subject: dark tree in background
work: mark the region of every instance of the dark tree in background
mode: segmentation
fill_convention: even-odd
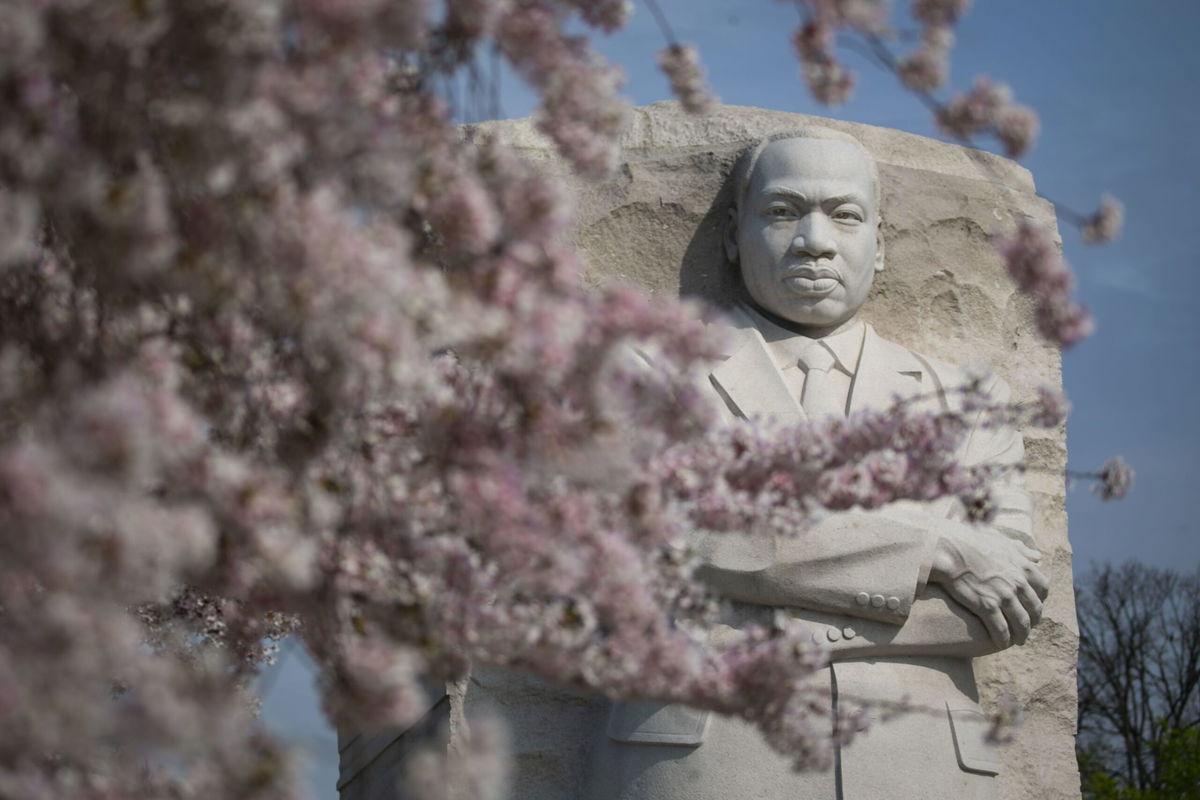
[[[1092,800],[1190,800],[1200,797],[1200,569],[1188,575],[1131,562],[1118,566],[1106,565],[1083,577],[1076,590],[1081,638],[1079,665],[1079,732],[1078,747],[1085,799]]]

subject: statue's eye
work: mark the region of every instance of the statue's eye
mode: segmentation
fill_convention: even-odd
[[[863,215],[859,212],[853,209],[840,209],[834,212],[833,217],[835,220],[851,222],[863,222]]]
[[[792,216],[791,210],[785,206],[772,206],[767,209],[767,215],[771,217],[780,218],[784,218]]]

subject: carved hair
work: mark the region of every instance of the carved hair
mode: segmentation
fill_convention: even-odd
[[[879,213],[881,202],[881,186],[878,167],[876,160],[861,142],[854,136],[845,132],[818,125],[808,125],[775,133],[764,138],[746,150],[735,165],[733,175],[735,193],[734,198],[734,207],[739,215],[749,189],[749,185],[762,152],[770,144],[777,141],[796,139],[814,139],[840,141],[852,144],[862,151],[870,163],[875,195],[876,212]]]

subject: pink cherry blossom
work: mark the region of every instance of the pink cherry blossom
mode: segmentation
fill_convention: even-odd
[[[953,35],[948,27],[932,26],[924,29],[922,44],[897,62],[897,74],[906,87],[918,91],[928,92],[943,86],[949,77],[949,50],[953,43]]]
[[[1002,144],[1005,154],[1012,158],[1019,158],[1027,153],[1035,142],[1040,130],[1040,122],[1035,112],[1030,107],[1013,104],[1009,104],[996,111],[992,125],[996,136]]]
[[[660,52],[658,58],[660,66],[670,79],[672,91],[679,98],[684,109],[690,113],[703,114],[710,110],[717,101],[707,86],[697,51],[691,45],[673,45]]]
[[[1118,456],[1107,461],[1103,466],[1099,474],[1099,482],[1095,489],[1103,500],[1108,500],[1124,498],[1132,486],[1134,478],[1134,471]]]
[[[821,425],[738,424],[723,429],[693,372],[723,352],[700,308],[622,287],[588,288],[579,251],[565,240],[573,219],[566,187],[516,150],[466,125],[434,88],[492,49],[541,99],[536,123],[577,173],[602,176],[616,164],[626,112],[619,71],[601,59],[583,34],[624,24],[629,3],[564,0],[226,0],[204,3],[9,0],[0,29],[0,313],[0,717],[21,734],[0,746],[0,794],[28,797],[296,798],[297,771],[284,747],[254,722],[250,685],[285,637],[295,636],[316,665],[325,712],[338,723],[404,725],[428,708],[422,682],[462,682],[474,666],[497,666],[614,697],[680,702],[746,719],[799,768],[827,765],[832,755],[830,698],[808,681],[825,657],[805,633],[785,623],[740,632],[719,649],[707,642],[719,610],[684,542],[692,532],[800,531],[817,512],[950,496],[984,517],[997,470],[959,466],[952,455],[971,425],[1061,425],[1063,401],[1047,392],[1028,405],[990,406],[978,391],[942,414],[899,405]],[[865,0],[812,0],[795,43],[813,93],[829,103],[844,100],[855,80],[832,54],[836,33],[885,34],[884,4]],[[996,241],[1017,284],[1037,298],[1040,327],[1063,343],[1085,326],[1050,234],[1027,227]],[[1026,139],[1030,127],[996,86],[986,83],[947,112],[948,128]],[[693,50],[681,45],[664,53],[664,67],[686,107],[710,103]],[[501,782],[500,735],[480,726],[467,783],[494,790]],[[964,2],[917,3],[930,48],[944,48]],[[447,764],[411,765],[416,790],[445,780]],[[1124,494],[1131,473],[1118,465],[1100,475],[1105,496]],[[848,710],[831,723],[840,742],[861,726]],[[1095,218],[1097,239],[1113,231],[1112,207]],[[913,81],[931,83],[935,62],[913,70]]]
[[[1081,229],[1081,233],[1084,241],[1090,244],[1110,242],[1118,238],[1122,230],[1124,221],[1124,207],[1116,198],[1106,195],[1101,200],[1099,208],[1092,216],[1086,219]]]
[[[832,61],[824,63],[811,63],[804,66],[803,74],[813,96],[821,103],[834,106],[839,105],[847,101],[854,88],[856,79],[854,74],[846,70],[837,62]]]
[[[847,100],[855,85],[855,75],[844,69],[833,53],[835,27],[827,17],[819,15],[801,25],[793,35],[793,43],[802,63],[802,73],[811,92],[819,102],[829,105],[839,105]]]
[[[1093,324],[1087,311],[1070,297],[1074,287],[1074,279],[1059,253],[1058,246],[1048,229],[1024,221],[1012,235],[993,235],[993,244],[1004,260],[1007,271],[1020,290],[1032,296],[1036,304],[1035,314],[1039,330],[1046,339],[1068,348],[1091,333]]]
[[[912,0],[911,8],[914,18],[926,25],[937,26],[954,25],[971,5],[971,0]]]
[[[1033,408],[1031,420],[1038,427],[1052,428],[1062,424],[1066,421],[1070,408],[1070,404],[1062,391],[1047,386],[1039,386]]]

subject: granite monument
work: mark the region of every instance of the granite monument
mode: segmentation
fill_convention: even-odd
[[[744,797],[767,798],[1073,798],[1080,796],[1073,754],[1075,625],[1064,504],[1064,431],[978,430],[958,454],[967,463],[1023,464],[998,490],[999,512],[991,527],[967,526],[954,502],[831,515],[798,536],[763,544],[731,537],[695,540],[709,585],[731,600],[729,625],[744,625],[785,608],[830,649],[832,664],[823,678],[836,702],[860,698],[907,703],[920,710],[877,725],[841,753],[831,772],[797,775],[747,725],[687,708],[613,703],[505,673],[478,671],[465,703],[497,709],[511,726],[516,772],[513,796],[522,800]],[[954,408],[955,386],[986,363],[997,371],[984,385],[991,399],[1030,399],[1039,385],[1059,383],[1058,353],[1033,335],[1029,304],[1016,295],[986,237],[1026,217],[1053,224],[1052,210],[1034,194],[1029,173],[1003,158],[890,130],[762,110],[723,107],[707,118],[692,118],[667,102],[639,109],[624,139],[626,161],[616,179],[597,186],[570,177],[528,121],[490,123],[474,132],[500,135],[575,185],[579,202],[577,238],[589,260],[589,280],[634,282],[653,292],[699,296],[723,309],[733,332],[729,353],[708,372],[713,400],[727,417],[770,415],[793,420],[854,412],[902,397],[922,397],[931,407]],[[413,740],[433,730],[447,703],[434,704],[424,724],[410,731],[342,732],[342,799],[383,797]],[[1005,692],[1026,708],[1026,723],[1013,743],[999,748],[984,743],[985,718]]]

